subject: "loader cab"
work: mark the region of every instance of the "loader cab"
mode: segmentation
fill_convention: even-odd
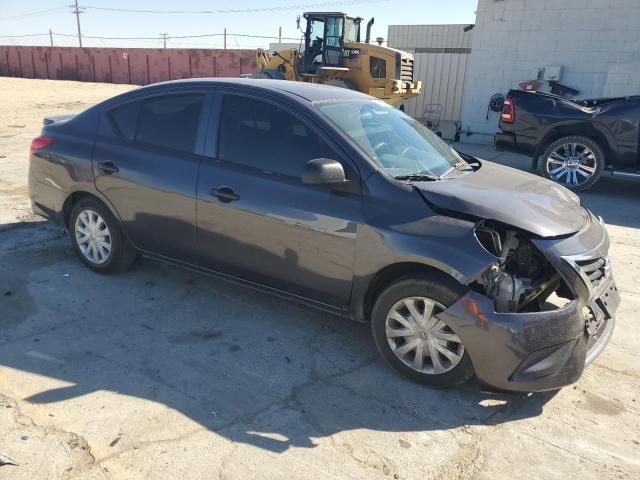
[[[344,44],[360,42],[360,24],[363,18],[357,17],[351,17],[339,12],[331,13],[324,12],[320,13],[308,13],[303,14],[307,22],[305,34],[305,46],[303,66],[303,73],[310,74],[318,74],[321,69],[343,68]]]

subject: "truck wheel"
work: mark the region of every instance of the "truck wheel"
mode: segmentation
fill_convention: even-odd
[[[437,387],[451,387],[465,382],[473,376],[474,370],[469,356],[460,339],[437,315],[454,303],[467,291],[454,280],[436,275],[426,275],[401,280],[386,288],[378,297],[372,312],[372,333],[378,349],[387,362],[405,376],[419,383]]]
[[[605,163],[604,151],[597,142],[590,138],[581,136],[567,136],[556,140],[547,147],[540,160],[539,167],[543,176],[574,191],[586,190],[595,184],[600,177]]]

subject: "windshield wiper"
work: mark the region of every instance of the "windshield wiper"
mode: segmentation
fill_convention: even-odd
[[[473,168],[470,164],[465,161],[460,161],[462,162],[457,162],[454,166],[455,169],[458,170],[473,170]]]
[[[396,176],[394,177],[396,180],[407,181],[436,181],[441,180],[441,177],[429,174],[423,173],[415,173],[413,174]]]
[[[474,170],[472,166],[465,161],[462,161],[455,164],[440,177],[445,178],[455,171],[472,171]]]

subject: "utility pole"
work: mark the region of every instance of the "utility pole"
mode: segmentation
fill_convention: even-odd
[[[282,28],[280,25],[278,32],[278,43],[282,43]]]
[[[225,26],[224,31],[224,50],[228,49],[227,48],[227,30]]]
[[[161,33],[159,34],[162,38],[163,42],[163,48],[167,49],[167,43],[168,33]]]
[[[52,31],[53,30],[49,29],[50,42],[50,46],[52,47],[54,46],[53,43],[53,36]]]
[[[79,43],[79,45],[82,49],[82,40],[80,23],[80,19],[79,15],[83,12],[79,6],[78,5],[78,0],[75,0],[75,5],[71,5],[69,6],[73,9],[72,12],[76,15],[77,23],[78,37]]]

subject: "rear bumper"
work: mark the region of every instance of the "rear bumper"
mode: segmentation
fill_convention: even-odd
[[[29,192],[32,211],[36,214],[45,218],[55,223],[62,225],[64,224],[64,219],[62,214],[64,202],[66,197],[64,193],[55,183],[50,180],[49,182],[41,181],[30,169],[29,176]]]
[[[548,311],[528,313],[496,313],[491,299],[471,291],[439,316],[459,335],[468,352],[479,380],[494,387],[507,390],[532,392],[556,389],[573,383],[579,379],[586,365],[591,362],[603,351],[611,336],[615,322],[614,317],[620,298],[611,275],[598,296],[587,303],[578,299],[559,309]],[[586,328],[586,311],[606,296],[607,307],[603,321],[596,332],[589,333]]]
[[[516,151],[516,138],[515,134],[499,131],[494,134],[494,144],[496,149],[500,151]]]

